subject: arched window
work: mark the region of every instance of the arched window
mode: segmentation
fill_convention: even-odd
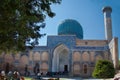
[[[86,63],[85,65],[84,63],[83,68],[84,74],[87,74],[87,69],[88,71],[87,67]]]

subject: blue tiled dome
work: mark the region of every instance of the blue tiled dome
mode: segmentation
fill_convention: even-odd
[[[58,29],[58,35],[76,35],[77,38],[82,39],[83,39],[83,31],[82,26],[75,20],[71,19],[67,19],[63,21],[59,24]]]

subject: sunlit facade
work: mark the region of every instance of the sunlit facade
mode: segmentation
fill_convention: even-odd
[[[47,72],[65,72],[69,73],[65,76],[70,76],[87,77],[91,77],[96,63],[99,60],[107,60],[111,61],[116,69],[118,68],[118,38],[110,38],[108,37],[107,39],[103,40],[84,40],[83,32],[84,33],[81,25],[76,20],[70,19],[66,19],[59,24],[58,29],[58,35],[48,36],[47,39],[47,45],[45,46],[37,46],[31,50],[26,51],[19,54],[6,54],[2,53],[0,56],[0,69],[3,70],[9,69],[9,71],[13,71],[15,70],[19,71],[22,75],[25,75],[27,70],[29,75],[34,75],[38,73],[38,72],[43,73],[44,76],[46,73]],[[108,27],[111,26],[111,23],[106,22],[108,21],[106,17],[105,18],[105,24],[110,24],[106,26]],[[103,11],[105,13],[111,9],[112,8],[108,9],[106,6]],[[106,16],[109,17],[110,20],[110,16]],[[108,33],[107,36],[109,35]]]

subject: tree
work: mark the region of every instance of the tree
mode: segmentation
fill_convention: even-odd
[[[61,2],[61,0],[0,0],[0,52],[4,52],[3,51],[7,52],[24,51],[26,49],[26,45],[30,45],[28,46],[33,47],[38,44],[38,40],[41,36],[45,35],[40,33],[40,28],[44,28],[45,26],[44,19],[45,21],[46,16],[52,17],[51,18],[55,16],[55,14],[56,13],[52,12],[50,5],[51,7],[51,4],[60,4]]]
[[[113,78],[115,74],[115,70],[113,65],[110,61],[104,60],[100,60],[96,63],[95,68],[92,75],[94,78]]]

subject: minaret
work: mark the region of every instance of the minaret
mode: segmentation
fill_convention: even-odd
[[[105,31],[105,36],[106,40],[111,41],[113,37],[112,34],[112,25],[111,16],[112,8],[108,6],[107,6],[103,8],[104,17]]]
[[[118,69],[119,68],[119,64],[118,63],[119,63],[119,58],[118,58],[118,54],[119,52],[118,52],[118,38],[115,37],[113,38],[113,36],[112,36],[112,21],[111,21],[111,12],[112,12],[112,8],[108,6],[103,8],[103,13],[104,13],[104,23],[105,23],[105,36],[107,41],[108,40],[110,42],[109,45],[113,49],[111,50],[111,54],[112,54],[112,61],[113,61],[114,67],[115,69]],[[111,40],[112,40],[112,41]],[[110,41],[111,41],[111,42]],[[110,44],[111,43],[111,44]]]

